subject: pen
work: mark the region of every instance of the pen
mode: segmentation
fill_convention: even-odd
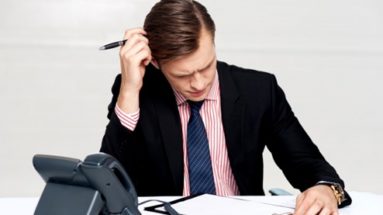
[[[110,43],[100,47],[99,50],[105,50],[115,48],[121,46],[123,46],[127,40],[127,39],[124,40]]]

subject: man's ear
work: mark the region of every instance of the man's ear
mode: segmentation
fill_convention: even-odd
[[[153,58],[151,61],[151,63],[155,68],[159,70],[159,68],[160,70],[159,65],[157,60]]]

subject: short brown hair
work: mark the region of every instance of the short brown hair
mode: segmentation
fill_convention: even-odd
[[[198,48],[198,42],[202,28],[208,30],[211,34],[213,40],[214,40],[215,28],[214,22],[205,7],[197,1],[189,0],[161,0],[160,2],[156,3],[146,17],[144,25],[144,29],[147,33],[147,37],[149,41],[149,46],[152,52],[152,56],[159,62],[165,62],[184,55],[190,54]]]

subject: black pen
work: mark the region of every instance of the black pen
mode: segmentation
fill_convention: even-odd
[[[99,50],[105,50],[115,48],[121,46],[123,46],[127,40],[127,39],[124,40],[110,43],[100,47]]]

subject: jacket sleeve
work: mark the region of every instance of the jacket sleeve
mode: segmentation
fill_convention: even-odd
[[[303,191],[322,180],[340,183],[344,189],[344,182],[341,180],[336,171],[324,158],[317,147],[312,141],[303,128],[296,117],[287,101],[284,93],[278,85],[274,75],[273,77],[271,87],[271,111],[270,109],[271,127],[271,140],[268,145],[269,150],[270,150],[277,165],[280,167],[292,186]]]
[[[111,155],[117,158],[121,156],[121,146],[124,141],[125,143],[125,136],[131,136],[132,132],[125,128],[120,122],[115,112],[115,108],[117,100],[119,93],[119,89],[121,82],[121,77],[119,74],[116,78],[112,87],[112,92],[113,96],[111,101],[108,107],[108,111],[107,118],[109,119],[103,139],[100,151]]]
[[[137,132],[134,132],[125,127],[121,122],[117,115],[116,116],[115,108],[119,92],[121,81],[121,75],[118,74],[112,87],[112,93],[113,95],[112,100],[108,107],[108,112],[107,116],[110,122],[107,124],[100,151],[112,155],[117,159],[124,164],[130,160],[133,161],[135,153],[133,152],[134,147],[132,147],[136,141]]]

